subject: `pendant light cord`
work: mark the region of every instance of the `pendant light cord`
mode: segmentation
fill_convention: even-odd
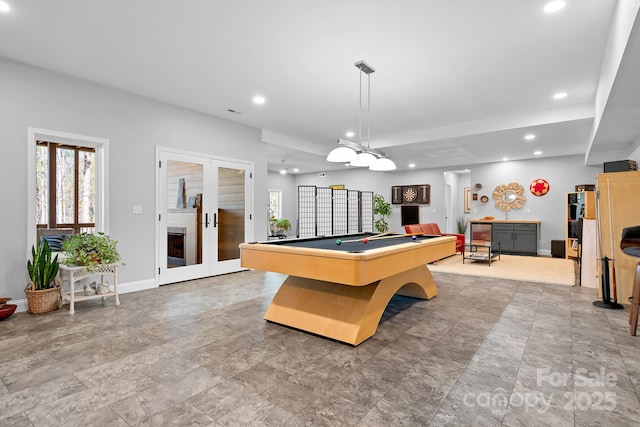
[[[367,127],[368,131],[367,136],[367,147],[370,148],[370,122],[371,124],[370,115],[370,74],[368,74],[368,90],[367,99],[368,103],[367,122]]]
[[[360,70],[359,79],[360,80],[359,85],[359,126],[358,143],[362,144],[362,70]]]

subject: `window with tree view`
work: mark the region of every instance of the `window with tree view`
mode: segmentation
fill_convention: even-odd
[[[50,142],[38,141],[36,153],[36,215],[38,227],[47,228],[73,228],[75,233],[88,232],[93,232],[95,228],[95,206],[96,202],[95,169],[96,157],[94,148],[59,144]]]
[[[281,216],[281,206],[282,192],[278,190],[269,190],[269,219],[271,220],[272,218],[279,219]]]

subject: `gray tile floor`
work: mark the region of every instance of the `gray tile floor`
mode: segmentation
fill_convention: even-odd
[[[17,314],[0,323],[0,426],[198,426],[328,426],[440,426],[451,425],[496,426],[640,426],[640,337],[629,336],[628,309],[617,311],[594,308],[595,290],[441,274],[435,274],[440,294],[429,302],[394,296],[376,335],[356,348],[263,321],[263,314],[284,275],[249,271],[166,286],[157,289],[122,295],[120,307],[93,301],[77,303],[75,316],[69,316],[66,309],[44,315]]]

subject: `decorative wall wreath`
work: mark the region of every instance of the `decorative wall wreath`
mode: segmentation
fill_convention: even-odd
[[[535,180],[531,183],[529,188],[531,193],[536,196],[540,197],[545,195],[549,192],[550,188],[549,182],[544,179],[540,178]]]
[[[506,212],[512,209],[521,209],[524,205],[526,201],[524,194],[524,187],[516,182],[512,182],[507,185],[500,185],[496,186],[491,196],[496,200],[495,205],[500,211]]]

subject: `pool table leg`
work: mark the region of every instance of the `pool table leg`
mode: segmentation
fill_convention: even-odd
[[[431,273],[426,266],[421,266],[363,286],[353,286],[293,276],[289,276],[280,287],[265,315],[266,320],[285,325],[355,345],[359,344],[375,334],[383,312],[394,294],[423,299],[430,299],[437,295],[437,289]]]

